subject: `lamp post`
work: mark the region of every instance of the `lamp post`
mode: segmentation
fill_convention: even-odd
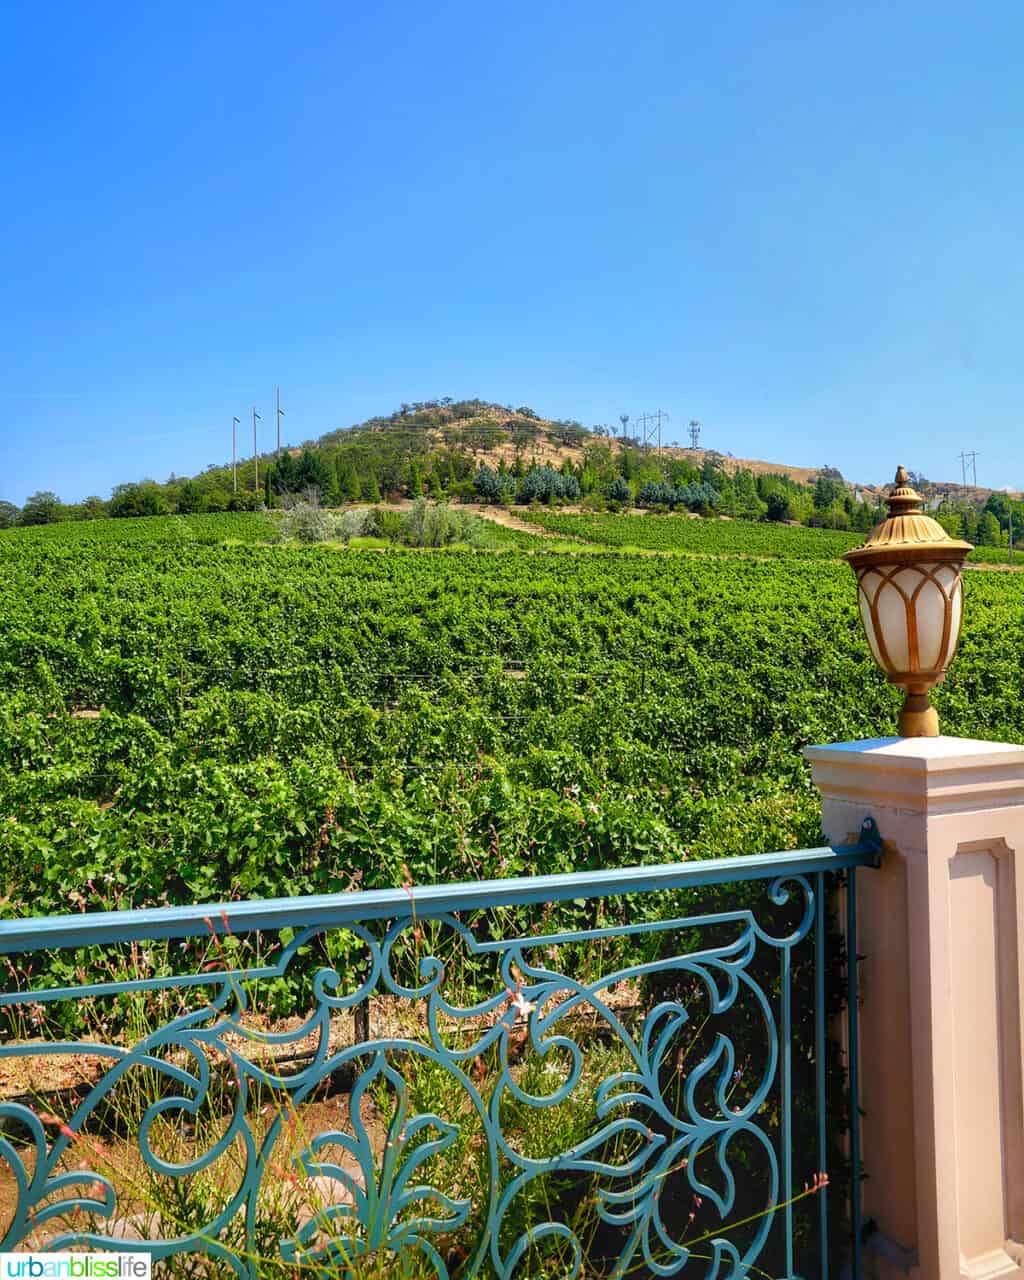
[[[861,619],[873,656],[891,682],[907,690],[899,721],[900,737],[936,737],[939,732],[937,713],[928,700],[928,691],[942,681],[956,649],[962,621],[963,587],[960,568],[972,544],[950,538],[936,520],[922,513],[922,498],[909,485],[907,473],[901,465],[896,472],[895,486],[888,498],[889,517],[873,529],[862,546],[845,554],[857,576]]]

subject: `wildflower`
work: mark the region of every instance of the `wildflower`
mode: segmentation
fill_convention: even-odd
[[[509,989],[509,998],[511,1007],[516,1010],[517,1015],[524,1018],[536,1010],[536,1004],[526,999],[522,992],[521,983],[517,981],[515,990]]]

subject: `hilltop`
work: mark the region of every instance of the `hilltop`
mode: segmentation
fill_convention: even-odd
[[[481,400],[451,401],[447,399],[406,405],[388,417],[376,417],[344,429],[335,430],[305,444],[313,448],[329,448],[377,437],[420,441],[429,448],[453,448],[467,451],[477,462],[497,468],[502,462],[511,467],[518,453],[526,463],[560,467],[567,461],[579,466],[588,445],[602,442],[616,454],[625,448],[641,449],[640,439],[607,426],[584,427],[576,420],[547,419],[526,406],[515,408]],[[827,467],[789,464],[758,459],[746,459],[712,449],[694,449],[667,444],[660,450],[663,457],[688,460],[700,470],[708,460],[730,474],[745,468],[755,474],[786,474],[799,484],[813,484]],[[865,484],[855,486],[873,492],[877,487]],[[297,457],[301,449],[290,450]]]
[[[607,425],[584,426],[577,420],[548,418],[527,405],[513,406],[482,400],[444,398],[401,405],[396,411],[293,445],[230,465],[216,464],[189,478],[172,474],[163,485],[151,480],[116,485],[109,500],[96,496],[68,506],[52,493],[34,494],[22,510],[0,502],[0,525],[47,523],[53,520],[211,512],[288,504],[294,497],[315,489],[324,505],[427,497],[465,502],[575,504],[594,510],[640,507],[654,511],[677,510],[864,530],[883,515],[884,486],[844,478],[834,467],[775,459],[734,457],[729,451],[667,444],[663,449]],[[913,482],[950,530],[990,543],[1013,523],[1024,524],[1006,494],[948,483],[934,484],[912,473]]]
[[[337,429],[305,443],[306,447],[327,448],[385,437],[418,442],[427,449],[450,448],[467,452],[478,464],[511,466],[519,454],[527,465],[550,465],[558,470],[566,461],[580,467],[587,445],[604,443],[616,454],[625,449],[641,449],[642,443],[638,436],[620,433],[620,428],[602,425],[586,428],[576,420],[547,419],[526,405],[518,408],[478,399],[458,401],[447,398],[403,405],[391,415],[375,417],[345,429]],[[830,466],[743,457],[712,448],[694,449],[669,443],[660,450],[662,457],[687,461],[699,470],[709,463],[731,475],[742,469],[755,475],[785,475],[800,485],[813,486],[822,475],[840,478]],[[917,474],[915,480],[923,495],[952,502],[965,501],[981,506],[995,490],[943,481],[933,482]],[[873,500],[883,499],[886,485],[844,477],[846,485]],[[291,448],[292,455],[299,456],[301,449]]]

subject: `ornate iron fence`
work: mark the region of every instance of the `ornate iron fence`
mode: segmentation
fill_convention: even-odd
[[[132,1248],[149,1251],[170,1275],[592,1276],[823,1277],[844,1265],[860,1276],[859,1153],[854,1125],[844,1158],[835,1139],[844,1117],[857,1114],[856,963],[844,964],[828,910],[830,876],[845,875],[848,936],[856,936],[856,868],[878,864],[881,843],[870,821],[855,845],[693,863],[324,896],[3,921],[0,952],[7,957],[0,1087],[0,1249]],[[850,1069],[846,1085],[827,1032],[845,989]],[[267,1018],[290,1003],[307,1011],[299,1021]],[[844,1185],[824,1172],[846,1158]],[[522,928],[528,912],[542,917],[540,928]]]

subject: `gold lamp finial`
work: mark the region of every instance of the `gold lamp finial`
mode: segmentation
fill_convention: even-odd
[[[862,623],[874,657],[891,682],[903,687],[907,693],[898,728],[902,737],[938,735],[938,717],[927,696],[930,689],[941,682],[956,649],[962,618],[963,589],[960,568],[972,545],[951,538],[936,520],[923,512],[924,500],[910,485],[907,470],[901,465],[896,470],[894,486],[886,500],[890,516],[871,531],[864,543],[844,556],[856,573]]]

